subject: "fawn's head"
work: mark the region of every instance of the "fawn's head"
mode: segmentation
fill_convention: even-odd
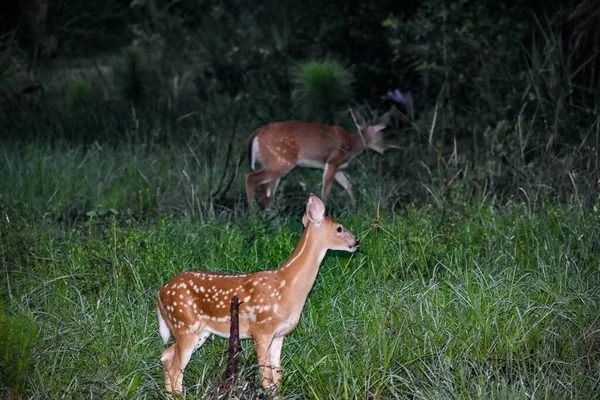
[[[376,120],[374,123],[367,125],[361,114],[356,110],[351,112],[352,114],[356,125],[364,139],[366,146],[380,154],[383,154],[386,148],[382,131],[388,126],[393,110],[389,111]]]
[[[311,193],[306,208],[306,212],[302,218],[302,222],[305,228],[310,230],[310,234],[315,236],[319,242],[328,244],[327,248],[333,250],[340,250],[352,252],[356,251],[360,241],[349,231],[345,229],[342,225],[325,215],[325,204],[315,195]]]

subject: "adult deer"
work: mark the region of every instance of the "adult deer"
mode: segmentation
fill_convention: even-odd
[[[341,225],[325,215],[325,205],[317,196],[310,194],[302,221],[305,228],[299,243],[290,258],[277,269],[261,271],[247,274],[231,275],[208,272],[185,272],[171,279],[159,292],[157,303],[157,311],[160,335],[166,344],[172,334],[176,342],[164,351],[161,359],[163,366],[166,391],[182,392],[183,372],[194,350],[202,345],[211,334],[228,337],[230,330],[229,304],[234,295],[242,301],[239,307],[239,326],[240,338],[252,338],[255,342],[261,378],[264,387],[278,384],[281,377],[280,360],[283,340],[297,325],[308,294],[316,278],[320,264],[328,249],[354,252],[360,243],[355,236]]]
[[[347,192],[353,205],[355,201],[348,175],[342,171],[352,159],[368,147],[382,155],[387,148],[396,146],[385,146],[382,130],[386,128],[393,110],[391,110],[368,126],[361,114],[355,110],[352,114],[360,134],[350,134],[343,127],[298,121],[291,121],[272,123],[258,129],[249,138],[249,151],[251,167],[254,171],[256,160],[261,164],[261,169],[247,174],[245,180],[248,205],[252,205],[256,186],[266,184],[263,201],[266,205],[270,204],[281,178],[287,174],[296,166],[323,168],[321,199],[325,202],[330,192],[334,178]]]

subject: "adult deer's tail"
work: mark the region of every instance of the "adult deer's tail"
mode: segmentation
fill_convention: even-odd
[[[258,135],[259,130],[256,130],[250,137],[248,143],[248,155],[250,162],[251,169],[253,170],[255,169],[256,157],[258,150],[257,133]]]

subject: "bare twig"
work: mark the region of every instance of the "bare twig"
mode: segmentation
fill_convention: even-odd
[[[233,145],[235,141],[235,137],[243,105],[240,105],[237,110],[234,120],[225,160],[225,164],[221,178],[220,178],[218,186],[212,194],[211,192],[211,198],[215,199],[218,201],[222,200],[229,189],[233,180],[238,172],[242,159],[240,158],[235,169],[226,182],[226,178],[231,158],[231,154],[233,150]],[[232,101],[230,109],[233,109],[234,103],[232,99]]]
[[[220,384],[218,392],[223,399],[228,399],[233,385],[235,381],[237,370],[237,356],[239,352],[239,305],[241,304],[236,296],[234,296],[231,301],[230,310],[231,316],[230,333],[229,344],[228,361],[224,381]]]

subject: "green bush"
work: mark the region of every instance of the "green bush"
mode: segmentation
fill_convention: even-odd
[[[38,334],[38,328],[31,314],[27,313],[19,313],[13,316],[7,315],[1,305],[0,307],[0,383],[0,394],[4,393],[8,397],[19,395],[26,395],[28,388],[27,374],[33,369],[33,353],[34,347]]]
[[[336,112],[346,107],[348,102],[352,100],[352,86],[354,79],[351,70],[341,63],[335,60],[303,62],[291,70],[294,87],[292,95],[294,103],[304,118],[319,121],[333,122]]]
[[[519,84],[519,73],[523,71],[523,56],[519,50],[523,39],[527,37],[532,27],[530,20],[532,11],[520,9],[511,13],[504,4],[486,4],[464,0],[448,3],[437,0],[426,0],[410,17],[385,19],[384,24],[389,30],[388,38],[394,50],[394,61],[405,66],[400,76],[402,84],[419,94],[419,98],[427,101],[429,106],[438,99],[455,113],[469,113],[476,107],[491,120],[506,113],[515,111],[511,106],[517,107],[523,84]]]

